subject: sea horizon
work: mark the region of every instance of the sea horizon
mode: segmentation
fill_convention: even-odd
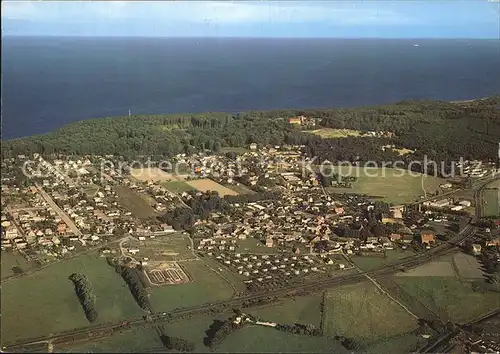
[[[126,116],[130,108],[133,115],[220,112],[233,113],[252,110],[347,108],[388,104],[404,100],[463,101],[491,96],[500,93],[500,82],[494,78],[500,76],[500,42],[487,39],[460,39],[416,38],[406,39],[378,38],[314,38],[194,37],[158,37],[2,36],[2,92],[2,140],[49,132],[68,123],[87,119]]]

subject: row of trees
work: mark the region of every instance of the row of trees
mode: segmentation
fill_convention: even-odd
[[[74,273],[69,276],[69,280],[73,282],[76,294],[82,306],[86,316],[89,322],[93,322],[97,320],[98,316],[95,306],[96,297],[93,291],[91,283],[85,275],[81,273]]]
[[[314,325],[310,324],[305,325],[298,323],[294,323],[296,324],[278,324],[275,328],[282,331],[289,332],[295,334],[301,334],[315,336],[322,336],[322,332],[320,328],[316,328]]]
[[[242,328],[245,324],[245,322],[235,323],[233,322],[236,315],[224,321],[216,320],[215,319],[206,332],[206,336],[204,339],[204,344],[210,348],[214,349],[228,336],[238,330]]]
[[[151,308],[149,300],[148,294],[141,280],[141,277],[137,268],[132,268],[124,266],[118,265],[117,269],[124,280],[127,284],[134,298],[138,304],[141,308],[147,311],[151,311]]]

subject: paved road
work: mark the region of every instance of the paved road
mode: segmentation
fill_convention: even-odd
[[[76,236],[82,237],[83,235],[82,233],[77,227],[68,215],[55,203],[50,195],[46,192],[43,189],[39,184],[36,184],[37,187],[39,191],[42,196],[50,206],[61,218],[68,226]]]

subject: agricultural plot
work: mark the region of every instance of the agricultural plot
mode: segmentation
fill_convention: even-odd
[[[145,274],[150,284],[154,286],[175,285],[183,284],[189,282],[189,278],[182,268],[175,262],[165,262],[167,263],[162,263],[153,267],[149,267],[145,272]]]
[[[164,182],[163,185],[166,188],[171,192],[180,194],[184,192],[187,192],[191,190],[192,190],[196,189],[183,181],[173,181],[169,182]]]
[[[424,189],[426,193],[432,193],[438,190],[440,184],[446,183],[446,180],[439,178],[415,173],[400,169],[363,167],[338,166],[333,169],[338,173],[345,177],[349,176],[353,177],[357,177],[357,181],[352,184],[352,188],[328,188],[331,193],[347,193],[364,194],[376,198],[382,198],[389,203],[398,204],[403,204],[415,201],[425,194]]]
[[[120,276],[116,274],[115,270],[107,264],[106,259],[90,254],[54,264],[29,275],[8,281],[2,284],[2,317],[1,336],[3,342],[24,338],[37,336],[89,325],[75,292],[73,284],[68,278],[73,272],[83,272],[91,282],[96,298],[96,309],[99,315],[98,322],[113,321],[135,316],[141,315],[142,311],[133,299],[127,286]]]
[[[326,297],[326,302],[324,310],[324,333],[330,337],[339,336],[344,336],[352,339],[361,346],[365,347],[373,343],[415,330],[418,326],[417,320],[375,287],[373,284],[365,282],[358,284],[339,287],[328,291]]]
[[[55,345],[55,352],[64,353],[121,353],[160,352],[163,350],[163,345],[157,333],[152,328],[139,328],[137,329],[125,331],[100,340],[92,341],[69,347],[59,348]]]
[[[236,193],[241,194],[253,194],[255,193],[253,190],[246,186],[240,183],[236,184],[229,184],[224,186],[235,191]]]
[[[1,259],[1,277],[2,279],[18,274],[25,272],[29,270],[34,266],[32,262],[29,261],[17,252],[6,251],[2,251],[0,259]]]
[[[320,128],[322,129],[311,130],[305,131],[305,132],[317,135],[321,137],[322,138],[344,138],[350,136],[360,136],[361,132],[356,130],[346,129]]]
[[[154,209],[150,204],[146,198],[146,197],[137,193],[128,187],[126,186],[115,186],[114,188],[118,196],[119,202],[129,210],[130,210],[135,217],[146,219],[157,215]]]
[[[386,250],[385,255],[387,256],[384,258],[380,257],[358,256],[351,256],[350,259],[361,269],[365,271],[369,271],[381,267],[386,266],[398,260],[415,255],[414,251],[410,249],[404,250],[397,248],[393,250]]]
[[[238,195],[238,193],[237,192],[233,190],[223,186],[209,179],[197,179],[199,180],[194,180],[186,182],[187,184],[196,189],[203,192],[211,191],[215,191],[222,197],[226,195]]]
[[[134,239],[128,239],[126,243],[122,244],[122,248],[135,248],[140,250],[133,257],[137,259],[147,258],[151,261],[166,262],[174,262],[195,259],[190,248],[190,243],[188,237],[178,233],[173,233],[166,235],[158,236],[153,239],[147,237],[145,241],[138,241]]]
[[[131,173],[130,173],[132,177],[140,181],[146,182],[147,181],[159,182],[166,181],[179,181],[184,179],[184,177],[166,172],[156,167],[152,167],[148,168],[140,168],[132,169]]]
[[[466,280],[483,279],[485,275],[484,271],[481,269],[481,265],[478,260],[474,256],[463,253],[459,253],[453,256],[453,262],[455,266],[458,271],[459,278]]]
[[[482,197],[484,213],[484,216],[500,216],[500,191],[499,187],[492,187],[493,183],[492,183],[489,188],[485,189],[482,193]]]
[[[456,275],[455,271],[451,262],[445,261],[432,261],[424,264],[416,268],[410,269],[404,272],[398,273],[397,276],[418,277],[429,277],[433,276],[442,277],[455,277]]]
[[[266,328],[259,326],[249,326],[231,335],[217,348],[216,352],[247,353],[348,353],[348,351],[338,342],[330,338],[319,337],[315,337],[304,335],[297,335],[276,330],[272,328]]]
[[[444,320],[449,320],[460,323],[464,323],[481,316],[500,307],[500,300],[498,293],[492,292],[481,293],[473,291],[471,283],[462,283],[457,277],[393,277],[393,281],[401,286],[406,292]]]
[[[230,299],[233,295],[233,290],[230,284],[216,273],[210,269],[200,260],[185,262],[182,265],[192,281],[174,286],[154,287],[150,289],[151,295],[150,300],[153,308],[158,311],[169,311],[177,308],[193,306],[216,301]]]

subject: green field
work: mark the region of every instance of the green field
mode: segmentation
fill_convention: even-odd
[[[332,337],[337,336],[343,336],[351,338],[364,347],[384,339],[388,339],[400,334],[407,333],[418,328],[417,320],[410,315],[397,304],[377,289],[373,284],[366,282],[361,284],[343,286],[327,291],[324,318],[324,328],[325,334]]]
[[[407,170],[389,168],[355,167],[343,166],[341,167],[335,166],[334,170],[344,176],[358,177],[358,180],[352,184],[352,188],[327,188],[331,193],[349,193],[364,194],[376,198],[382,198],[389,203],[398,204],[402,204],[412,202],[425,194],[422,188],[422,183],[427,193],[432,193],[439,189],[440,184],[446,183],[445,179],[417,174],[414,172],[410,175]]]
[[[171,192],[176,193],[181,193],[193,190],[195,189],[184,181],[172,181],[170,182],[164,182],[161,184]]]
[[[230,336],[217,348],[217,352],[243,352],[254,353],[258,352],[277,353],[291,352],[304,353],[347,353],[348,351],[343,348],[340,343],[332,339],[323,337],[314,337],[303,335],[297,335],[280,331],[270,328],[266,328],[258,326],[250,326],[235,333]]]
[[[498,293],[490,292],[483,294],[473,291],[470,283],[462,283],[457,277],[413,277],[393,277],[393,281],[400,285],[403,289],[431,310],[446,319],[456,322],[467,322],[500,307],[500,297]]]
[[[500,216],[500,179],[489,184],[487,189],[482,192],[482,198],[483,204],[484,216]]]
[[[215,259],[209,256],[205,256],[200,258],[202,262],[203,262],[208,266],[215,270],[223,277],[228,281],[232,283],[234,287],[238,292],[242,292],[246,290],[246,286],[243,281],[247,279],[247,278],[241,275],[222,264]]]
[[[364,350],[369,353],[414,353],[418,347],[419,348],[423,346],[429,341],[413,331],[412,332],[399,334],[390,338],[383,338],[377,341],[372,343],[367,347]]]
[[[255,192],[246,186],[240,183],[237,185],[233,184],[229,184],[223,185],[226,187],[233,190],[239,194],[251,194],[255,193]]]
[[[78,353],[107,353],[111,352],[122,353],[135,353],[154,350],[158,352],[164,348],[159,337],[153,329],[147,328],[139,328],[132,331],[126,331],[97,341],[89,342],[70,347],[59,348],[56,346],[53,352]]]
[[[363,256],[353,256],[349,258],[361,269],[365,271],[369,271],[374,269],[388,265],[400,259],[411,256],[415,254],[413,250],[409,249],[405,250],[395,248],[394,250],[386,250],[386,258],[373,257]]]
[[[151,294],[150,302],[153,308],[157,311],[169,311],[177,308],[186,307],[222,300],[226,300],[231,298],[233,294],[233,290],[227,282],[214,272],[207,267],[203,262],[199,261],[191,261],[180,263],[193,280],[193,281],[185,284],[157,287],[150,288]]]
[[[138,248],[140,251],[133,256],[139,260],[146,257],[150,259],[150,261],[181,261],[195,258],[192,253],[188,236],[183,235],[178,232],[155,237],[154,239],[147,238],[146,241],[138,241],[130,237],[123,245],[124,248]]]
[[[1,251],[1,279],[11,276],[15,274],[13,267],[18,267],[24,272],[30,270],[33,266],[32,262],[29,261],[17,252],[9,251]]]
[[[10,341],[22,338],[33,337],[89,325],[76,294],[72,283],[68,278],[73,272],[83,272],[91,282],[96,298],[96,308],[99,315],[99,321],[104,322],[141,315],[142,311],[136,303],[124,281],[104,259],[93,254],[75,258],[55,264],[29,275],[8,281],[2,284],[2,341]]]
[[[149,203],[145,196],[139,194],[133,190],[126,186],[115,186],[114,188],[118,196],[119,203],[126,207],[134,215],[139,218],[145,219],[156,216],[157,214],[153,207]]]
[[[265,307],[253,309],[249,312],[253,315],[255,315],[264,320],[285,324],[295,323],[312,324],[319,328],[321,322],[321,310],[320,305],[322,301],[322,294],[316,295],[302,296],[284,300],[280,303]]]
[[[322,129],[311,130],[305,131],[305,132],[314,134],[320,136],[322,138],[344,138],[350,136],[360,136],[361,132],[356,130],[346,129],[320,128]]]

